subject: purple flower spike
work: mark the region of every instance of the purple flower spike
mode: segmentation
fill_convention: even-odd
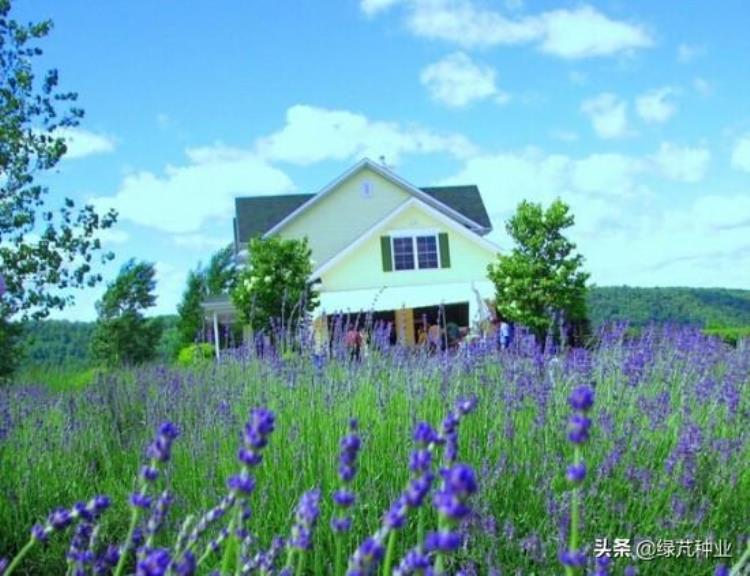
[[[63,508],[58,508],[51,513],[48,518],[48,524],[52,529],[57,531],[65,529],[71,524],[73,519],[69,511]]]
[[[39,524],[35,524],[32,528],[31,533],[33,538],[37,541],[42,543],[47,541],[50,530],[44,529],[46,528]]]
[[[136,492],[131,495],[130,499],[130,503],[132,506],[144,509],[148,509],[151,507],[152,499],[151,497],[142,493]]]
[[[137,563],[136,568],[136,576],[162,576],[166,573],[171,561],[169,554],[165,549],[155,549],[149,551],[146,556]]]
[[[594,393],[592,389],[584,384],[575,388],[571,393],[568,400],[571,407],[575,410],[586,412],[593,406],[594,400]]]
[[[335,517],[331,519],[331,527],[333,531],[338,533],[347,532],[351,529],[352,523],[352,519],[349,517]]]
[[[344,489],[336,491],[333,495],[333,499],[337,506],[346,508],[350,507],[355,503],[356,497],[354,493]]]
[[[638,569],[634,566],[627,566],[624,570],[623,575],[626,576],[637,576],[638,572]]]
[[[439,435],[427,422],[419,422],[414,429],[413,438],[418,445],[425,447],[433,443],[437,443],[441,440]]]
[[[295,515],[296,521],[292,529],[292,536],[290,542],[291,546],[300,550],[309,550],[312,545],[312,532],[320,512],[319,506],[320,502],[320,491],[316,489],[305,493],[301,498],[297,506]]]
[[[459,497],[464,498],[476,492],[477,486],[473,470],[469,466],[462,464],[457,464],[450,469],[441,471],[441,473],[448,489]]]
[[[255,481],[253,477],[248,474],[244,469],[240,474],[234,475],[229,478],[227,485],[230,490],[246,494],[252,493],[255,487]]]
[[[473,396],[466,399],[461,399],[457,402],[456,407],[459,413],[463,416],[469,414],[475,410],[478,402],[477,396]]]
[[[567,480],[574,484],[580,484],[585,479],[586,475],[586,467],[584,463],[570,465],[567,469],[566,476]]]
[[[569,424],[568,439],[575,444],[582,444],[588,440],[590,428],[592,423],[590,419],[580,414],[574,414],[570,419]]]
[[[572,551],[566,550],[560,553],[560,560],[563,565],[575,568],[579,568],[585,566],[586,560],[586,556],[582,551],[578,550]]]
[[[461,546],[462,540],[460,534],[453,532],[442,532],[433,532],[428,534],[425,539],[425,549],[429,552],[451,552],[455,551]]]
[[[726,566],[722,564],[722,565],[717,566],[717,567],[714,572],[714,576],[730,576],[730,569]]]

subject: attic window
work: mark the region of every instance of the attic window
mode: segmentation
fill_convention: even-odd
[[[361,193],[363,198],[371,198],[373,194],[374,187],[371,181],[365,180],[361,186]]]
[[[436,234],[423,232],[394,236],[392,249],[393,257],[393,270],[435,269],[440,267],[438,244],[438,239]]]

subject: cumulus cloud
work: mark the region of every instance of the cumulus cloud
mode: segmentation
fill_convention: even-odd
[[[415,35],[450,42],[466,48],[501,45],[534,44],[541,52],[567,59],[577,59],[620,54],[651,46],[653,42],[649,33],[644,26],[612,19],[590,6],[585,5],[572,9],[555,10],[516,18],[509,18],[497,11],[479,7],[470,0],[403,0],[399,2],[392,0],[362,0],[361,7],[366,14],[373,15],[399,3],[407,5],[407,26]]]
[[[679,146],[668,142],[663,142],[653,158],[664,177],[672,180],[684,182],[697,182],[703,179],[708,169],[711,157],[710,151],[704,147],[693,147]]]
[[[405,126],[394,122],[374,121],[361,114],[345,110],[334,110],[304,105],[295,105],[287,110],[285,124],[282,129],[257,141],[256,148],[258,155],[270,161],[281,161],[304,166],[325,160],[345,160],[358,159],[364,156],[375,158],[384,155],[390,164],[397,164],[403,154],[423,154],[446,153],[456,157],[463,158],[476,152],[476,147],[462,135],[443,135],[421,127],[409,125]]]
[[[627,110],[628,106],[626,102],[615,95],[611,93],[602,93],[584,101],[581,106],[581,111],[588,116],[592,124],[593,129],[600,138],[609,139],[622,138],[630,134],[628,125]]]
[[[94,203],[103,208],[115,208],[123,219],[172,233],[190,233],[199,230],[203,224],[212,219],[229,219],[232,214],[234,197],[245,195],[276,194],[292,191],[295,187],[288,176],[251,152],[218,145],[187,150],[188,163],[180,166],[169,165],[160,173],[137,171],[126,176],[114,196],[96,198]]]
[[[458,52],[449,55],[423,69],[420,75],[420,81],[428,90],[433,99],[449,107],[463,107],[475,101],[486,99],[494,96],[497,103],[505,103],[509,98],[507,94],[499,90],[496,84],[496,73],[494,69],[488,66],[476,64],[469,56],[462,52]]]
[[[665,205],[653,202],[654,192],[643,183],[662,174],[650,159],[613,154],[592,155],[578,158],[544,152],[538,149],[484,155],[468,160],[458,172],[440,183],[477,183],[494,224],[492,238],[502,246],[509,246],[510,242],[503,229],[503,224],[523,199],[548,204],[558,196],[570,205],[577,222],[569,233],[586,259],[586,266],[594,274],[593,279],[597,284],[727,286],[744,286],[750,281],[750,194],[712,194]]]
[[[675,95],[676,91],[670,87],[665,87],[649,91],[637,98],[636,103],[636,109],[639,116],[645,121],[651,123],[663,123],[669,120],[677,111],[677,107],[669,98]]]
[[[731,157],[731,164],[735,169],[747,172],[750,172],[750,133],[748,133],[736,140]]]
[[[66,159],[78,159],[94,155],[108,153],[114,151],[115,147],[115,140],[109,136],[100,134],[76,127],[71,127],[67,128],[59,128],[53,133],[57,137],[61,137],[65,140],[67,151],[64,157]]]

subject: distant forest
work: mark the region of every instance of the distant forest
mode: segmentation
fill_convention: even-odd
[[[750,290],[678,288],[597,287],[590,290],[588,296],[588,313],[593,326],[597,327],[605,323],[626,321],[632,326],[640,327],[653,323],[669,323],[698,326],[704,328],[737,328],[750,326]]]
[[[670,323],[698,326],[704,328],[730,328],[750,327],[750,290],[671,288],[595,287],[589,291],[588,300],[589,317],[594,328],[613,321],[627,321],[631,326],[639,327],[654,323]],[[89,343],[94,327],[93,323],[55,320],[26,324],[25,356],[22,366],[87,366],[89,362]],[[160,346],[159,357],[166,359],[177,353],[174,349],[176,316],[164,316],[165,329]]]

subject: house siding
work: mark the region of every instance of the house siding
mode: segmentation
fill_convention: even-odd
[[[405,210],[355,250],[346,256],[336,265],[321,276],[321,290],[330,291],[352,290],[388,286],[430,286],[460,282],[482,281],[487,279],[486,273],[487,265],[495,260],[496,254],[447,226],[415,204]],[[448,234],[450,254],[450,267],[424,270],[392,271],[385,271],[382,262],[381,237],[395,233],[401,230],[417,230],[424,229]]]
[[[411,198],[410,194],[397,185],[366,167],[341,183],[325,196],[285,225],[276,233],[282,237],[300,239],[307,236],[315,265],[321,265],[345,248],[379,221]],[[363,197],[362,186],[366,180],[372,184],[372,195],[368,198]]]

